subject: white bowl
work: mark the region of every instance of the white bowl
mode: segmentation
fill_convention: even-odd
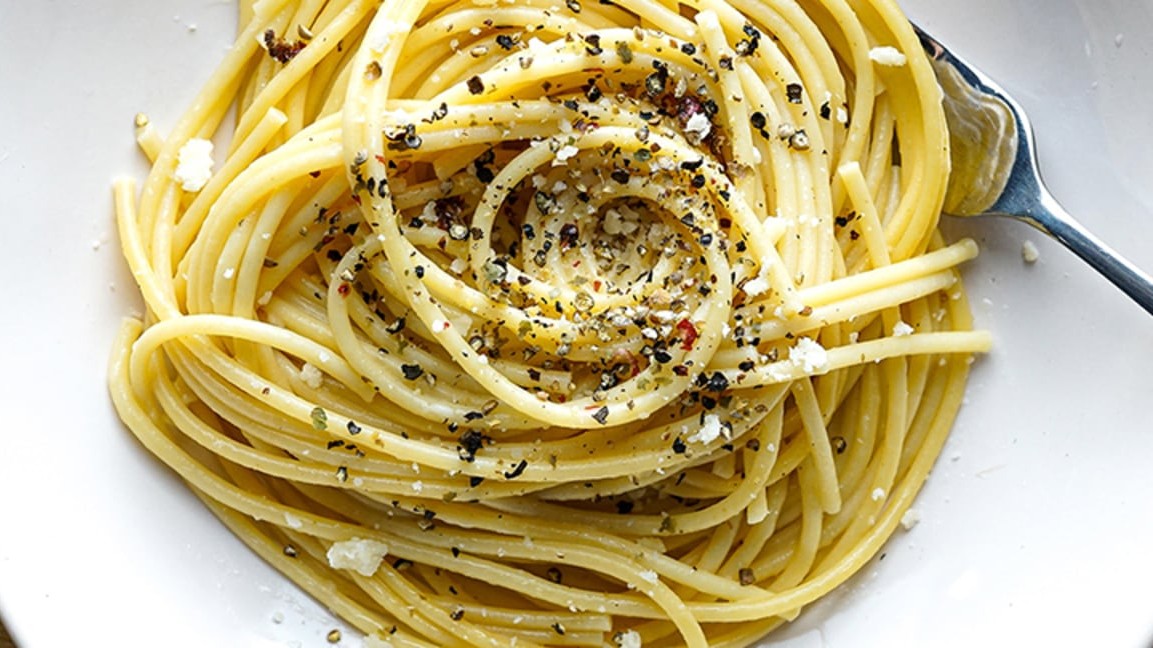
[[[107,398],[104,369],[118,320],[140,306],[121,258],[111,216],[112,175],[146,169],[132,142],[134,113],[146,110],[162,128],[171,126],[232,39],[233,6],[223,1],[168,0],[134,2],[0,4],[0,277],[4,277],[0,403],[4,423],[0,460],[0,612],[23,648],[64,645],[203,646],[322,645],[329,629],[345,627],[253,555],[122,429]],[[922,522],[894,537],[878,560],[767,643],[791,646],[1147,645],[1153,637],[1153,469],[1153,319],[1068,253],[1026,226],[1012,222],[947,222],[950,236],[973,235],[984,251],[966,272],[978,324],[994,332],[997,348],[976,364],[962,416],[917,506]],[[1153,267],[1153,7],[1147,0],[906,0],[910,16],[1014,93],[1035,119],[1044,170],[1057,197],[1091,229],[1147,269]],[[1041,258],[1031,266],[1021,260],[1024,241],[1035,242]]]

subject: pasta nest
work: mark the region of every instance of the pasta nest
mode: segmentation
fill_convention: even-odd
[[[948,172],[948,141],[937,85],[907,21],[887,0],[851,2],[447,2],[281,2],[243,5],[240,36],[203,96],[165,140],[142,120],[140,141],[155,163],[139,199],[127,181],[117,189],[122,243],[147,305],[145,318],[127,324],[113,364],[113,392],[121,417],[148,448],[176,470],[242,539],[343,618],[372,637],[402,644],[549,644],[742,645],[756,640],[859,570],[892,533],[930,469],[958,409],[971,353],[988,348],[987,335],[972,332],[956,266],[977,254],[971,240],[946,246],[936,227]],[[181,147],[214,134],[227,154],[205,186],[189,191],[178,182]]]

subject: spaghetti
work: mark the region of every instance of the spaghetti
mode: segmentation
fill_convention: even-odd
[[[889,0],[616,0],[612,3],[485,0],[265,0],[241,5],[239,38],[200,96],[167,138],[138,116],[138,141],[154,165],[140,193],[129,178],[115,184],[122,249],[145,300],[145,316],[125,323],[111,362],[111,390],[119,415],[145,447],[173,469],[246,544],[373,641],[394,645],[748,645],[844,581],[880,549],[922,485],[959,408],[971,354],[988,349],[988,335],[973,331],[956,267],[977,254],[971,240],[947,245],[935,229],[948,175],[948,142],[938,86],[907,21]],[[212,172],[211,141],[224,153]]]

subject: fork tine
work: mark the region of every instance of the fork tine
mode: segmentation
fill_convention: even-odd
[[[943,92],[943,106],[949,128],[952,166],[943,211],[954,216],[987,215],[1009,216],[1027,223],[1056,239],[1102,274],[1153,315],[1153,279],[1095,237],[1062,208],[1047,189],[1040,175],[1032,127],[1023,109],[991,79],[958,57],[914,22],[913,28],[929,58]]]
[[[1020,111],[994,83],[951,53],[946,47],[914,23],[914,30],[929,58],[943,93],[943,106],[949,127],[952,166],[943,211],[954,216],[976,215],[997,209],[1005,195],[1010,179],[1022,163],[1026,165],[1021,170],[1028,170],[1029,159],[1020,160],[1020,153],[1026,155],[1031,146],[1019,147],[1019,141],[1028,135],[1029,128]]]

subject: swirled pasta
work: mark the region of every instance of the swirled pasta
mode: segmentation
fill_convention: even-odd
[[[988,335],[973,331],[956,267],[977,253],[971,240],[947,245],[936,230],[950,159],[939,89],[907,20],[889,0],[340,1],[268,0],[242,4],[238,39],[197,100],[165,138],[145,116],[137,117],[138,141],[154,165],[141,190],[124,178],[115,189],[121,247],[147,305],[143,318],[126,321],[111,360],[111,389],[119,415],[147,449],[178,473],[238,538],[371,640],[396,645],[747,645],[853,575],[888,539],[928,474],[959,408],[971,354],[988,348]]]

